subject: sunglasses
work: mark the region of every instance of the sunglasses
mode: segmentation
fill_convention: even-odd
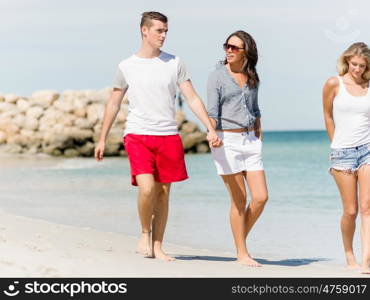
[[[234,45],[228,44],[229,43],[225,43],[223,44],[223,48],[226,52],[228,49],[232,49],[230,50],[235,53],[240,51],[241,50],[245,48],[240,48]]]

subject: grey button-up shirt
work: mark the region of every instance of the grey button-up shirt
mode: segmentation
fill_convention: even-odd
[[[262,117],[261,116],[258,104],[258,85],[255,87],[250,89],[247,84],[241,88],[229,72],[225,65],[222,62],[217,65],[215,70],[209,75],[207,87],[207,97],[208,95],[207,108],[209,116],[217,121],[216,129],[220,130],[227,129],[249,128],[254,126],[256,118]]]

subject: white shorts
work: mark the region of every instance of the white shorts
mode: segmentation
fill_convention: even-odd
[[[254,131],[246,132],[237,132],[221,131],[223,132],[216,132],[224,144],[220,147],[211,147],[212,154],[217,170],[218,175],[225,175],[238,173],[244,171],[252,171],[263,170],[262,155],[262,141],[256,137]]]

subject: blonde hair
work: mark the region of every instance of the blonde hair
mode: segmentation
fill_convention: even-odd
[[[366,67],[364,73],[362,74],[362,78],[367,81],[369,81],[370,79],[370,50],[367,44],[366,44],[362,42],[357,42],[353,44],[346,50],[345,50],[338,60],[337,65],[337,70],[340,76],[342,76],[347,73],[349,68],[348,64],[348,60],[354,56],[359,56],[365,59],[366,63]]]

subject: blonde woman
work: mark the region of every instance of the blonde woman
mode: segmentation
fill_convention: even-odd
[[[370,68],[370,49],[365,43],[358,42],[351,45],[340,57],[337,64],[338,76],[329,78],[323,87],[323,100],[324,116],[327,133],[331,142],[331,153],[330,158],[331,164],[330,171],[334,178],[339,190],[342,199],[343,213],[341,220],[341,227],[343,243],[347,265],[350,269],[361,268],[362,273],[370,274],[370,141],[370,95],[369,90]],[[353,249],[353,240],[358,209],[361,216],[361,244],[362,252],[361,267],[356,261]]]
[[[218,173],[222,178],[231,198],[230,221],[237,253],[237,261],[244,265],[255,267],[261,266],[250,254],[247,249],[246,239],[255,223],[263,211],[268,195],[262,159],[262,135],[260,119],[261,115],[258,104],[258,91],[259,79],[256,69],[258,57],[256,44],[252,36],[243,31],[236,31],[229,36],[223,46],[225,51],[225,59],[217,65],[216,69],[210,74],[208,82],[208,114],[217,132],[218,137],[222,140],[223,145],[219,147],[211,147],[213,157]],[[250,193],[250,202],[247,207],[247,185]]]

